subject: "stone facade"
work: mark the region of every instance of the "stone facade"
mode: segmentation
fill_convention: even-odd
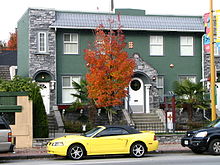
[[[56,33],[54,29],[49,28],[49,27],[55,20],[55,11],[53,10],[37,9],[29,9],[29,77],[35,77],[38,73],[46,71],[50,74],[52,81],[56,81]],[[47,37],[47,49],[46,53],[39,53],[38,50],[38,33],[40,32],[45,32]],[[50,107],[52,107],[57,104],[56,103],[56,97],[55,90],[54,85],[51,81],[50,84]]]
[[[159,98],[158,91],[156,87],[156,81],[155,81],[158,75],[157,70],[156,70],[151,66],[144,61],[140,56],[140,55],[136,53],[136,54],[132,55],[135,57],[133,57],[135,61],[136,65],[136,67],[134,71],[136,73],[143,73],[147,77],[149,81],[148,83],[151,84],[150,91],[149,95],[150,95],[149,101],[150,103],[150,109],[157,108],[159,107]]]

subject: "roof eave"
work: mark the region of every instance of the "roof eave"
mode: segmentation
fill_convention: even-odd
[[[122,28],[124,27],[120,28],[123,30],[127,30],[140,31],[168,31],[183,32],[205,32],[205,30],[191,30],[175,29],[148,29],[132,28]],[[93,30],[97,28],[98,27],[81,27],[65,26],[50,26],[50,28],[61,29],[89,29]],[[114,30],[119,29],[117,28],[111,28]],[[106,29],[110,29],[108,28],[103,28]]]

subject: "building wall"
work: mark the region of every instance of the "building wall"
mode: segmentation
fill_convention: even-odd
[[[45,71],[49,72],[52,77],[52,81],[56,81],[56,33],[54,29],[50,29],[49,27],[51,23],[55,21],[55,11],[53,10],[37,9],[29,9],[29,23],[30,21],[29,29],[28,34],[29,32],[29,44],[30,42],[29,49],[29,77],[34,77],[38,73],[41,71]],[[47,49],[46,53],[39,53],[38,50],[38,33],[40,32],[45,32],[47,35]],[[52,83],[50,83],[50,107],[56,105],[56,92],[52,87]]]
[[[29,11],[28,9],[18,22],[17,34],[18,36],[18,54],[17,59],[18,71],[18,75],[26,77],[29,76],[29,32],[28,34],[29,28]]]
[[[200,33],[168,32],[160,32],[138,31],[125,31],[124,33],[126,37],[126,42],[134,42],[134,49],[126,49],[126,50],[132,58],[134,53],[138,53],[143,60],[158,72],[158,75],[163,75],[165,80],[164,79],[165,94],[173,90],[172,87],[174,81],[178,81],[178,76],[183,75],[191,75],[196,76],[197,82],[199,82],[201,78],[202,63],[202,52],[201,54],[202,46],[201,40],[202,34]],[[84,76],[86,72],[84,57],[84,49],[88,48],[89,43],[93,42],[94,33],[90,30],[70,30],[58,29],[57,33],[57,67],[58,89],[58,104],[62,104],[62,90],[61,77],[65,75],[80,75]],[[79,54],[75,55],[63,55],[63,33],[78,33],[79,37]],[[150,35],[162,35],[164,38],[164,56],[150,56],[150,46],[149,41]],[[194,36],[194,56],[180,56],[180,36]],[[174,64],[174,68],[170,68],[169,64]]]

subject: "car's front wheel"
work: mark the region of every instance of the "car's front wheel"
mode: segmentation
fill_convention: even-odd
[[[68,153],[67,154],[69,158],[74,160],[78,160],[82,159],[85,155],[85,150],[83,146],[78,144],[74,144],[70,146],[68,150]]]
[[[131,146],[130,151],[131,156],[139,158],[140,157],[144,156],[144,155],[146,151],[146,150],[145,146],[141,143],[135,143]]]
[[[220,155],[220,139],[215,139],[211,141],[209,145],[209,153],[215,155]]]

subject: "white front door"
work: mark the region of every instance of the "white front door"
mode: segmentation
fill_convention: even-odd
[[[49,82],[47,82],[41,83],[43,82],[39,83],[38,83],[40,87],[41,85],[41,90],[40,90],[43,101],[47,115],[48,114],[50,113],[50,87]]]
[[[133,78],[131,82],[130,81],[129,90],[129,104],[131,109],[133,113],[144,113],[144,86],[143,81],[139,78]]]

